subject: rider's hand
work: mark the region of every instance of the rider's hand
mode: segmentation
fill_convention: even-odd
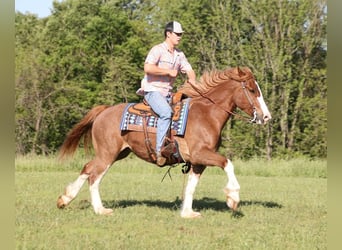
[[[195,85],[196,83],[196,81],[192,79],[188,79],[187,81],[192,85]]]
[[[174,77],[175,78],[177,76],[178,72],[178,70],[177,70],[171,69],[173,70],[169,70],[169,75],[170,77]]]

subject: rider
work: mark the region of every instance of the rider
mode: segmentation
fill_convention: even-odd
[[[186,73],[189,81],[194,84],[196,80],[196,75],[183,52],[176,48],[180,41],[184,32],[180,23],[176,21],[172,21],[166,24],[164,32],[165,41],[151,48],[145,60],[144,69],[145,75],[141,82],[141,87],[137,92],[138,94],[142,94],[147,102],[159,117],[157,129],[156,141],[157,165],[162,166],[166,164],[166,158],[161,155],[161,149],[167,132],[171,123],[172,110],[169,103],[171,99],[171,94],[174,82],[179,72]]]

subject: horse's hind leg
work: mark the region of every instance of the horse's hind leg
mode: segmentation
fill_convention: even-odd
[[[113,210],[109,208],[106,208],[103,206],[99,191],[99,186],[102,179],[108,170],[111,165],[112,164],[98,163],[95,169],[94,167],[91,173],[90,173],[88,181],[89,181],[89,187],[91,198],[91,203],[96,214],[112,214]]]
[[[99,185],[103,177],[109,168],[111,164],[105,164],[98,160],[94,159],[86,164],[83,168],[78,178],[74,182],[69,184],[66,188],[64,194],[59,197],[57,201],[57,208],[63,208],[69,204],[77,195],[86,180],[88,180],[90,193],[91,197],[91,203],[93,207],[96,214],[111,214],[113,210],[109,209],[103,207],[101,199],[99,192]]]
[[[88,171],[89,173],[89,168],[92,168],[92,161],[89,161],[83,168],[81,172],[81,173],[76,180],[68,185],[65,189],[64,194],[63,194],[58,198],[57,203],[57,207],[59,208],[63,208],[66,206],[76,197],[84,183],[88,178],[89,176]]]

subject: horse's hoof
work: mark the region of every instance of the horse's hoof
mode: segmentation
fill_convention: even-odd
[[[113,213],[113,209],[105,208],[101,208],[97,213],[97,214],[102,215],[111,215]]]
[[[234,212],[237,211],[238,206],[239,202],[234,201],[231,197],[228,197],[227,200],[227,206],[233,210]]]
[[[65,208],[66,204],[65,205],[63,198],[62,200],[62,196],[59,196],[57,202],[57,206],[60,210],[61,209]]]
[[[226,195],[227,199],[226,203],[228,207],[234,211],[234,212],[237,211],[238,205],[240,201],[239,196],[239,190],[230,190],[226,188],[225,187],[224,192]]]
[[[183,218],[187,218],[191,219],[196,218],[201,218],[202,215],[198,212],[191,211],[191,212],[186,213],[182,213],[181,216]]]

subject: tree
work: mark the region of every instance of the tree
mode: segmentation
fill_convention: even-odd
[[[247,50],[245,45],[240,47],[240,52],[248,62],[258,62],[255,66],[259,76],[266,84],[266,96],[270,96],[270,105],[273,112],[273,121],[271,131],[267,136],[267,145],[271,154],[274,149],[276,154],[293,153],[300,151],[296,144],[301,141],[300,133],[308,127],[312,127],[310,119],[305,124],[300,121],[306,117],[317,116],[322,117],[319,135],[326,135],[326,121],[321,112],[326,109],[326,81],[325,77],[326,71],[326,52],[322,45],[326,36],[325,28],[326,24],[326,1],[259,1],[257,5],[253,2],[241,1],[241,7],[244,18],[248,18],[253,26],[254,32],[249,43],[254,44],[256,49],[252,51]],[[310,103],[310,99],[317,95],[323,97],[319,103],[319,107],[307,113],[302,111],[309,111],[305,106]],[[325,136],[317,138],[321,142],[326,145]],[[270,147],[278,144],[278,148]],[[301,130],[298,122],[302,126]]]
[[[23,153],[32,152],[41,152],[45,150],[44,143],[39,139],[44,130],[44,118],[46,111],[44,108],[44,102],[49,95],[51,89],[50,86],[44,84],[46,80],[47,69],[38,63],[39,58],[42,54],[39,48],[39,37],[42,27],[42,22],[34,15],[24,15],[18,13],[15,20],[16,24],[16,81],[15,85],[16,95],[16,118],[16,142],[17,152]]]

